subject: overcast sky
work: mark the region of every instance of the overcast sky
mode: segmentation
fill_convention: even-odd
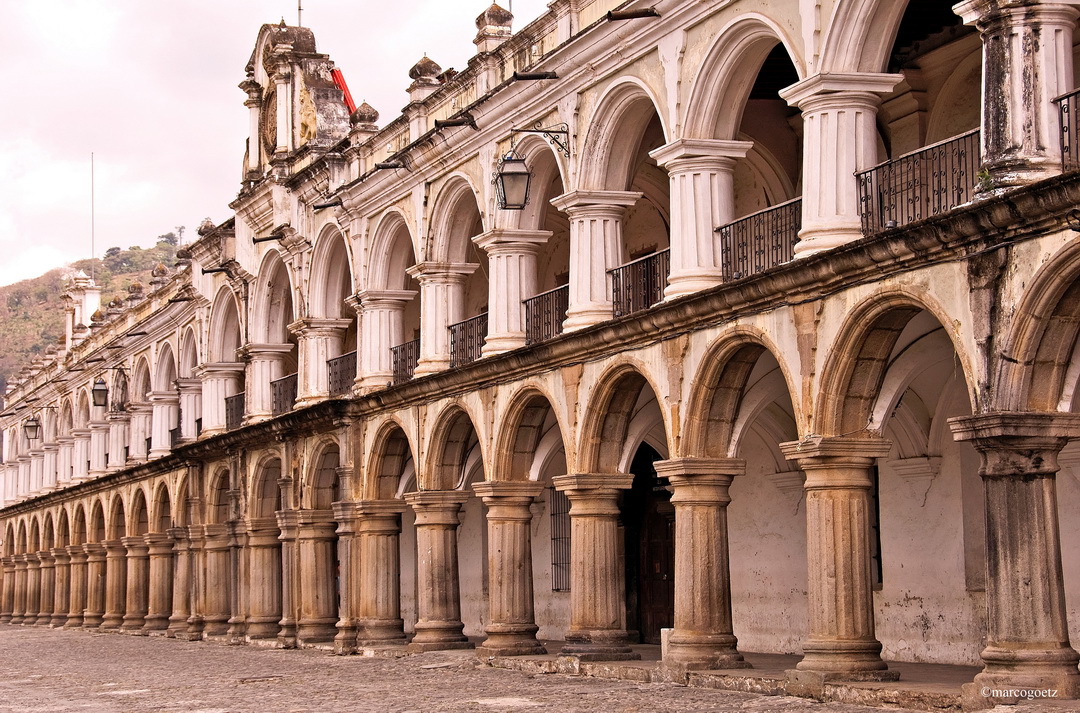
[[[91,254],[90,155],[94,154],[96,234],[94,254],[101,256],[109,247],[152,246],[159,235],[186,225],[185,243],[205,216],[221,223],[239,187],[248,119],[240,84],[261,23],[281,21],[296,25],[297,0],[0,0],[0,57],[8,70],[0,120],[0,286],[31,277]],[[303,24],[313,30],[319,51],[328,54],[343,73],[356,102],[369,101],[380,113],[380,126],[394,118],[407,101],[408,69],[425,53],[442,66],[463,69],[474,52],[475,19],[491,2],[482,0],[303,0]],[[512,0],[515,32],[546,10],[546,0]]]

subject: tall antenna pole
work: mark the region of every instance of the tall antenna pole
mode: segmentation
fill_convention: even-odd
[[[298,17],[298,24],[297,22],[298,27],[302,27],[302,0],[298,0],[298,5],[297,9]]]
[[[94,180],[94,155],[91,151],[91,257],[91,279],[93,280],[95,276],[95,265],[94,261],[95,257],[95,203]]]

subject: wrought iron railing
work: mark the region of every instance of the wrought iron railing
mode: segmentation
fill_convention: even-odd
[[[169,440],[171,449],[175,449],[179,444],[181,440],[181,429],[179,426],[169,430]]]
[[[275,416],[287,413],[293,409],[297,394],[298,375],[294,373],[273,381],[271,381],[271,411],[273,416]]]
[[[420,351],[420,340],[416,339],[391,348],[391,353],[394,385],[399,384],[411,379],[418,363]]]
[[[980,160],[980,131],[976,129],[897,158],[856,174],[859,188],[859,206],[863,232],[868,235],[942,213],[971,200],[977,186]]]
[[[225,417],[227,430],[232,430],[240,427],[243,420],[245,408],[245,392],[240,392],[236,394],[225,398]]]
[[[467,364],[479,358],[486,337],[488,326],[488,315],[486,312],[449,326],[450,338],[450,367],[453,368]]]
[[[793,259],[794,246],[797,241],[802,219],[802,198],[796,198],[746,216],[716,229],[720,243],[723,280],[742,279]]]
[[[637,259],[609,271],[612,280],[613,312],[615,317],[627,315],[647,308],[662,300],[670,269],[670,249],[665,249]]]
[[[348,394],[352,389],[356,376],[357,352],[353,351],[338,357],[329,359],[327,363],[329,382],[329,394],[333,396]]]
[[[1080,167],[1080,88],[1055,99],[1060,109],[1062,166],[1064,170],[1074,170]]]
[[[531,345],[551,338],[562,333],[568,307],[568,301],[569,289],[568,285],[563,285],[524,300],[526,324],[526,345]]]

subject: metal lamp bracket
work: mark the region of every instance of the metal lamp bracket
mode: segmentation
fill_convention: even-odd
[[[511,129],[511,134],[527,133],[542,134],[552,146],[556,148],[566,157],[570,158],[569,141],[569,131],[568,124],[564,122],[553,126],[547,127],[542,126],[541,122],[537,122],[533,129]]]

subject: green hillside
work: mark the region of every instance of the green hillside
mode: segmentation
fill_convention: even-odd
[[[89,259],[77,261],[66,267],[51,270],[43,275],[0,288],[0,395],[6,387],[8,379],[36,357],[43,354],[49,345],[62,341],[64,334],[64,312],[60,297],[70,274],[79,269],[94,276],[95,281],[102,289],[101,299],[103,307],[116,296],[127,297],[127,287],[136,281],[148,286],[151,272],[159,262],[172,267],[176,262],[177,236],[171,232],[160,236],[153,248],[131,247],[125,250],[117,247],[109,248],[102,259]]]

